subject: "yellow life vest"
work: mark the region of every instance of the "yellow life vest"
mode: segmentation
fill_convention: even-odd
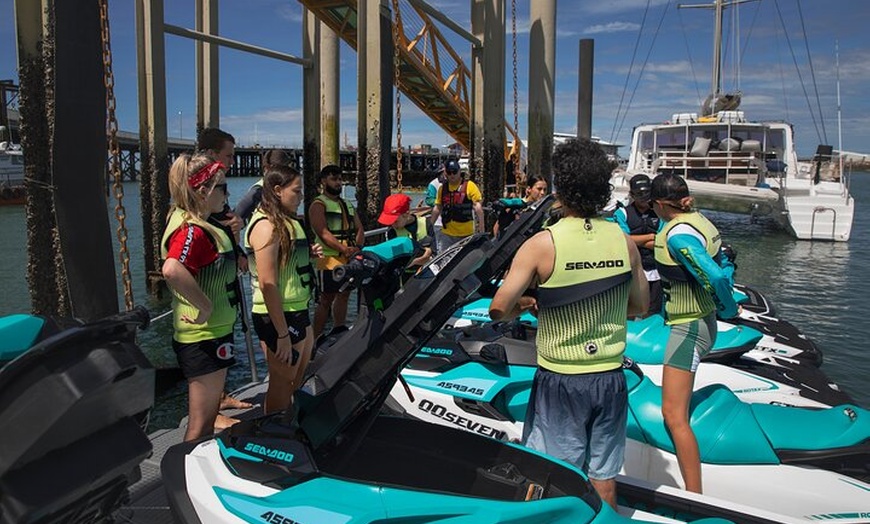
[[[287,264],[282,265],[279,269],[278,282],[278,290],[282,298],[282,305],[283,311],[291,312],[307,310],[313,286],[313,279],[310,258],[310,247],[302,225],[296,220],[285,220],[285,226],[290,233],[292,241],[292,252]],[[256,252],[251,249],[250,242],[250,235],[256,223],[261,220],[268,220],[267,216],[259,208],[252,216],[245,237],[245,247],[250,256],[250,263],[249,267],[252,285],[252,312],[264,315],[268,312],[259,283]]]
[[[555,247],[554,273],[538,287],[539,327],[537,337],[538,365],[551,371],[566,374],[592,373],[616,369],[621,366],[625,346],[628,299],[631,282],[631,263],[625,236],[619,226],[602,218],[589,218],[567,217],[548,227]]]
[[[702,318],[716,310],[716,305],[710,293],[703,288],[686,269],[673,259],[667,245],[668,235],[673,228],[681,224],[689,225],[704,238],[707,252],[713,259],[718,256],[721,245],[721,237],[717,229],[708,219],[698,212],[680,213],[667,223],[657,234],[655,238],[654,254],[657,267],[662,279],[666,318],[667,324],[676,324],[685,323]]]
[[[212,314],[204,324],[189,324],[181,320],[183,314],[194,319],[198,314],[199,310],[180,294],[172,289],[172,299],[174,338],[181,343],[190,343],[219,338],[232,333],[237,317],[237,265],[234,240],[219,227],[197,218],[180,209],[175,209],[169,219],[161,241],[161,256],[165,259],[168,252],[168,241],[176,231],[187,223],[200,227],[214,243],[219,255],[215,261],[199,270],[198,274],[194,277],[200,288],[212,303]]]

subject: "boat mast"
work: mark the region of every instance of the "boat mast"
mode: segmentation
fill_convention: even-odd
[[[838,129],[838,160],[840,181],[844,180],[843,167],[844,161],[842,137],[841,108],[840,85],[839,53],[839,42],[837,39],[835,42],[836,68],[837,103]]]
[[[725,8],[757,0],[715,0],[714,4],[696,4],[690,5],[678,4],[678,8],[692,8],[715,9],[715,22],[713,36],[713,53],[712,69],[711,92],[713,104],[721,93],[721,68],[722,36],[723,14]]]
[[[711,87],[714,102],[721,92],[721,57],[723,8],[724,10],[723,0],[716,0],[715,5],[715,24],[714,29],[713,52],[712,78]]]

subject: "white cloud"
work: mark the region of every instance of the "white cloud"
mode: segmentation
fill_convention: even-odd
[[[301,23],[303,20],[303,12],[301,6],[295,3],[288,3],[277,8],[277,13],[279,17],[294,23]]]
[[[670,0],[619,0],[615,1],[599,1],[577,3],[583,7],[579,8],[584,12],[591,14],[609,14],[637,10],[646,8],[649,1],[649,8],[669,3]]]
[[[587,27],[583,30],[583,34],[595,34],[638,31],[641,27],[639,24],[631,22],[611,22],[604,24],[599,24]]]

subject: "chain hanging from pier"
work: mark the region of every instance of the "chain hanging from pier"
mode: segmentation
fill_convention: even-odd
[[[520,138],[518,123],[518,104],[517,43],[517,31],[516,0],[511,0],[511,7],[512,31],[512,64],[513,100],[513,113],[514,143],[510,153],[516,153],[513,163],[514,175],[514,179],[519,198],[523,196],[521,190],[525,185],[525,181],[521,179],[520,159],[522,146]],[[507,170],[504,170],[504,189],[506,192],[507,186]]]
[[[395,14],[395,20],[393,26],[394,54],[393,60],[394,70],[394,79],[396,98],[396,135],[397,149],[396,153],[397,161],[397,167],[396,171],[397,181],[397,192],[403,193],[402,156],[401,108],[401,93],[399,88],[400,76],[400,47],[401,43],[400,36],[401,17],[398,0],[393,0],[393,10]]]
[[[134,304],[132,288],[132,280],[130,272],[130,258],[127,245],[128,233],[125,223],[126,211],[123,202],[124,191],[120,166],[120,153],[117,136],[118,130],[118,124],[115,112],[116,106],[116,100],[114,94],[114,77],[112,67],[112,56],[110,44],[110,34],[108,10],[108,0],[99,0],[100,10],[102,47],[104,70],[104,82],[106,90],[107,136],[109,159],[109,168],[113,181],[113,190],[117,203],[115,207],[115,215],[118,222],[117,235],[119,243],[119,256],[121,264],[122,281],[124,287],[125,307],[127,311],[132,310]]]

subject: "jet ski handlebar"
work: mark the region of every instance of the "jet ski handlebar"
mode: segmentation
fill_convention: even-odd
[[[405,268],[417,253],[417,248],[409,237],[400,237],[372,246],[367,246],[351,258],[347,264],[338,267],[333,270],[333,279],[341,284],[339,291],[343,291],[349,287],[357,287],[362,289],[366,305],[381,310],[390,304],[401,283],[401,275]]]

